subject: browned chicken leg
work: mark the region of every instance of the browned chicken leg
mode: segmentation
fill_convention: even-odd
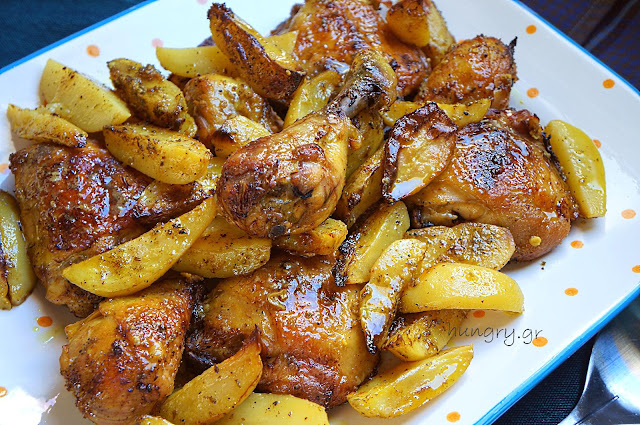
[[[251,235],[274,238],[286,234],[300,233],[318,226],[333,212],[340,197],[345,180],[347,153],[350,144],[357,144],[358,133],[348,118],[367,108],[377,109],[395,100],[396,79],[393,71],[381,54],[369,49],[360,53],[354,60],[351,71],[341,92],[323,111],[311,114],[279,133],[264,137],[254,141],[234,152],[225,162],[217,188],[218,200],[226,217]]]

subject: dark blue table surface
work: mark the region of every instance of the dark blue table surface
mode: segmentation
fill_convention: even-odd
[[[523,0],[528,6],[575,40],[583,45],[636,87],[640,87],[640,1],[598,0],[594,1],[572,0],[562,2],[541,0]],[[0,68],[58,40],[141,2],[142,0],[79,1],[69,0],[1,0],[0,5]],[[525,396],[495,423],[499,425],[516,424],[556,424],[570,412],[579,398],[583,386],[591,348],[594,340],[586,344]]]

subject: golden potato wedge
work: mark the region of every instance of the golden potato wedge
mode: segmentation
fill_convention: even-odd
[[[447,167],[455,149],[457,127],[439,107],[434,102],[430,102],[415,111],[400,118],[393,127],[385,145],[385,156],[383,162],[382,195],[390,202],[394,202],[415,194],[425,187]]]
[[[269,260],[272,243],[270,239],[251,237],[235,225],[226,221],[222,216],[218,216],[211,223],[199,239],[185,252],[174,266],[174,270],[193,274],[207,278],[224,278],[246,274],[252,272],[262,266]]]
[[[40,83],[40,90],[46,103],[59,103],[69,110],[70,114],[66,119],[83,130],[90,133],[101,131],[104,126],[120,124],[132,116],[125,103],[110,90],[79,73],[49,58],[43,72]]]
[[[349,149],[347,160],[346,177],[348,178],[370,157],[384,144],[384,122],[378,111],[365,109],[354,117],[352,121],[354,125],[358,130],[360,134],[360,146],[354,149]]]
[[[580,215],[585,218],[603,217],[606,212],[606,184],[604,167],[601,156],[592,139],[581,130],[572,125],[560,120],[553,120],[546,125],[544,132],[549,136],[551,147],[560,164],[570,189],[575,198],[579,208]]]
[[[331,70],[327,70],[310,79],[303,81],[293,94],[284,122],[285,129],[299,119],[303,118],[310,113],[319,111],[326,106],[332,96],[337,89],[341,82],[341,76],[336,72]]]
[[[120,161],[155,179],[165,183],[174,184],[188,184],[200,178],[206,173],[211,154],[202,143],[174,131],[150,125],[140,124],[125,124],[127,125],[111,126],[105,127],[103,132],[107,149]]]
[[[136,422],[136,425],[173,425],[172,423],[160,417],[146,415],[142,417]]]
[[[215,131],[211,135],[210,142],[213,147],[215,155],[218,157],[227,158],[238,149],[252,141],[271,134],[264,126],[242,115],[237,115],[228,119]]]
[[[214,422],[230,412],[250,395],[258,383],[262,373],[261,344],[256,331],[236,354],[224,361],[211,367],[201,374],[170,395],[160,408],[160,416],[176,424],[195,425],[206,425]]]
[[[438,310],[419,313],[410,313],[398,315],[392,325],[387,338],[381,348],[391,352],[402,361],[418,361],[435,355],[440,352],[454,334],[452,330],[458,328],[468,313],[467,310]]]
[[[113,297],[132,294],[149,286],[167,272],[178,260],[183,253],[197,240],[216,216],[216,199],[212,197],[207,199],[191,211],[156,227],[140,236],[108,251],[67,267],[63,271],[63,276],[74,284],[91,293],[105,297]]]
[[[346,225],[341,221],[329,218],[319,226],[309,231],[293,235],[283,236],[274,240],[274,245],[278,248],[300,256],[307,257],[318,255],[333,255],[347,237],[348,230]]]
[[[216,425],[297,425],[301,424],[316,425],[329,425],[327,414],[324,407],[310,401],[286,394],[253,393],[237,407],[224,417],[216,421]]]
[[[0,244],[0,309],[6,310],[12,307],[9,291],[9,286],[7,278],[7,262],[1,243]]]
[[[340,246],[334,269],[335,280],[338,285],[364,283],[369,281],[372,267],[383,251],[396,240],[401,239],[402,235],[409,227],[409,216],[406,206],[401,202],[392,205],[381,203],[374,207]]]
[[[260,95],[273,99],[288,99],[302,82],[303,74],[295,69],[295,64],[289,55],[277,46],[264,38],[248,25],[236,17],[230,9],[223,4],[214,3],[209,10],[208,14],[213,41],[229,59],[236,68],[240,76]]]
[[[466,104],[453,104],[437,103],[438,107],[443,110],[452,121],[460,128],[464,127],[468,124],[481,121],[491,105],[491,99],[482,99],[470,102]],[[387,126],[391,127],[395,124],[397,120],[406,115],[413,112],[422,106],[420,103],[398,100],[392,104],[388,110],[382,111],[383,120]]]
[[[32,291],[36,283],[36,277],[33,271],[27,252],[27,244],[24,238],[20,221],[20,212],[14,197],[0,189],[0,248],[2,255],[0,262],[5,270],[2,272],[4,284],[0,282],[0,300],[3,293],[8,294],[8,301],[14,306],[22,304]],[[2,289],[6,284],[8,287],[6,292]],[[6,301],[2,304],[6,306]]]
[[[194,121],[187,111],[187,106],[182,91],[173,83],[165,79],[161,73],[151,64],[144,66],[137,62],[126,59],[116,59],[107,63],[110,73],[110,77],[118,95],[124,100],[137,117],[152,124],[180,132],[190,137],[196,136],[196,126]]]
[[[370,280],[361,291],[360,318],[362,328],[366,338],[368,350],[374,354],[386,340],[389,329],[395,317],[399,298],[404,288],[413,280],[417,267],[427,248],[425,243],[415,239],[402,239],[394,242],[384,250],[371,269]]]
[[[422,0],[427,14],[427,23],[429,28],[430,42],[422,48],[430,61],[432,68],[439,64],[442,59],[456,42],[455,39],[450,32],[442,15],[432,0]]]
[[[20,108],[10,103],[7,109],[7,115],[13,133],[20,137],[36,142],[47,142],[56,143],[65,146],[80,148],[86,146],[86,141],[88,134],[83,130],[59,116],[42,109],[37,109],[33,110]]]
[[[346,223],[348,228],[352,227],[360,216],[370,207],[382,198],[382,162],[384,155],[384,146],[382,146],[357,169],[347,180],[340,199],[337,204],[334,215]]]
[[[423,0],[401,0],[393,5],[389,10],[386,17],[388,26],[396,36],[406,43],[415,45],[419,47],[426,46],[431,40],[429,27],[427,19],[428,10]]]
[[[404,313],[413,313],[431,310],[452,309],[480,309],[499,310],[522,313],[524,309],[524,297],[517,283],[507,275],[489,268],[459,263],[440,263],[427,270],[410,284],[404,291],[401,297],[399,310]]]
[[[400,416],[414,410],[442,393],[458,380],[468,367],[473,357],[473,347],[469,345],[445,350],[435,356],[413,362],[402,363],[383,373],[376,376],[362,386],[355,392],[348,396],[348,400],[351,406],[364,416],[388,418]]]
[[[407,232],[404,237],[409,238],[415,238],[427,243],[435,251],[431,257],[434,261],[429,267],[437,262],[454,262],[474,265],[499,270],[507,264],[515,251],[515,243],[509,230],[499,226],[480,223],[463,223],[452,227],[437,226],[420,229],[412,229]]]

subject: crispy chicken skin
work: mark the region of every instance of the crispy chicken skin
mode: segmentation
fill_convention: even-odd
[[[188,286],[178,279],[160,282],[143,291],[132,296],[104,300],[90,317],[64,328],[69,342],[64,346],[60,359],[61,373],[65,379],[67,388],[76,398],[76,404],[85,417],[97,424],[106,425],[132,424],[139,416],[150,413],[154,407],[173,391],[175,377],[183,353],[185,336],[191,317],[191,296]]]
[[[276,30],[277,32],[298,31],[294,53],[307,74],[312,76],[324,70],[351,64],[358,51],[374,48],[383,52],[396,71],[398,82],[398,92],[403,97],[415,92],[429,71],[429,65],[425,55],[419,48],[405,44],[395,37],[374,7],[366,1],[356,0],[306,0],[303,6],[292,9],[293,16]]]
[[[234,152],[225,163],[216,189],[219,203],[225,216],[243,230],[254,236],[275,238],[287,234],[300,233],[318,226],[333,212],[342,192],[346,176],[347,153],[349,146],[358,145],[359,134],[349,119],[367,108],[376,110],[392,102],[395,98],[396,81],[393,71],[382,55],[374,51],[363,51],[357,56],[343,88],[333,101],[322,111],[308,115],[279,133],[257,139]]]
[[[447,103],[464,103],[485,98],[492,99],[492,108],[503,109],[508,106],[511,87],[517,79],[516,66],[513,55],[515,46],[515,39],[507,46],[497,38],[480,35],[472,39],[463,41],[453,47],[433,70],[421,87],[416,101],[420,102],[433,101]]]
[[[72,284],[62,277],[62,270],[68,266],[114,247],[141,234],[143,230],[132,218],[132,209],[137,199],[151,179],[117,161],[109,152],[90,142],[85,148],[71,148],[48,144],[35,144],[11,155],[10,162],[11,170],[15,176],[16,194],[21,213],[21,220],[31,262],[36,274],[47,290],[46,298],[53,303],[66,305],[75,316],[84,317],[93,311],[100,298]]]
[[[526,111],[502,111],[492,110],[484,121],[466,126],[458,131],[454,155],[447,169],[424,189],[406,200],[411,212],[412,227],[423,227],[429,225],[451,225],[461,221],[467,221],[492,224],[509,228],[517,247],[513,258],[519,260],[532,260],[548,252],[561,242],[569,233],[571,221],[577,218],[577,209],[565,183],[556,167],[552,164],[541,140],[534,137],[541,134],[537,117]],[[529,241],[535,236],[541,237],[541,243],[537,246]]]
[[[292,394],[329,407],[343,403],[348,393],[353,391],[373,370],[379,358],[368,353],[359,321],[359,285],[336,287],[331,270],[334,262],[326,257],[301,258],[277,253],[265,266],[248,276],[230,278],[219,283],[206,300],[203,307],[204,316],[195,322],[187,342],[187,357],[206,366],[222,361],[235,353],[257,325],[261,331],[264,369],[257,390],[262,391]]]

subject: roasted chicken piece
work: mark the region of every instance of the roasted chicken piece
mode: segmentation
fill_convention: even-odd
[[[298,31],[297,41],[293,52],[308,75],[312,76],[327,69],[338,70],[351,64],[358,52],[368,49],[376,49],[384,53],[396,72],[398,83],[398,92],[400,96],[406,96],[415,92],[429,71],[429,65],[425,55],[419,48],[401,42],[389,29],[381,16],[369,2],[360,0],[306,0],[303,6],[294,6],[291,17],[277,28],[275,32]]]
[[[421,87],[416,102],[432,101],[446,103],[465,103],[486,98],[492,99],[492,108],[503,109],[508,106],[511,88],[517,79],[515,62],[513,56],[516,42],[515,38],[508,46],[496,38],[481,35],[472,39],[463,41],[453,47],[433,70]]]
[[[186,332],[190,323],[192,303],[190,289],[185,283],[176,278],[156,283],[151,287],[132,296],[104,300],[92,315],[81,321],[67,326],[65,330],[69,343],[64,346],[60,359],[61,374],[65,379],[67,388],[76,398],[76,405],[85,417],[100,425],[132,424],[140,416],[149,413],[173,391],[174,381],[183,352]]]
[[[468,125],[457,132],[455,153],[448,167],[423,190],[406,201],[411,213],[412,227],[424,227],[430,225],[451,225],[464,221],[492,224],[508,228],[512,234],[517,246],[513,258],[519,260],[531,260],[549,252],[569,234],[571,221],[577,218],[577,208],[567,186],[556,167],[552,163],[542,141],[538,118],[527,111],[504,111],[490,110],[486,119],[478,123]]]
[[[315,228],[333,213],[345,182],[347,154],[350,145],[357,147],[359,134],[349,119],[368,107],[374,111],[395,100],[396,81],[393,71],[382,55],[372,50],[360,52],[353,62],[352,68],[340,93],[322,111],[310,114],[278,133],[257,139],[234,152],[225,162],[217,188],[218,201],[225,216],[249,234],[255,236],[275,238],[283,235],[300,233]]]
[[[326,257],[301,258],[285,254],[277,254],[267,264],[250,275],[232,278],[219,282],[203,305],[204,316],[196,321],[187,340],[187,358],[206,367],[222,361],[235,353],[257,326],[260,330],[263,347],[262,353],[264,369],[257,391],[292,394],[329,407],[341,404],[373,370],[379,358],[367,351],[364,335],[359,324],[359,299],[360,285],[336,286],[331,272],[334,261]]]
[[[132,209],[137,199],[151,180],[138,172],[121,164],[106,150],[90,142],[85,148],[71,148],[48,144],[36,144],[10,155],[10,166],[15,177],[16,195],[21,213],[21,220],[31,262],[38,277],[46,289],[46,298],[53,303],[66,305],[75,316],[84,317],[94,310],[100,298],[72,284],[62,277],[62,271],[68,266],[110,249],[141,234],[144,230],[134,221]]]

